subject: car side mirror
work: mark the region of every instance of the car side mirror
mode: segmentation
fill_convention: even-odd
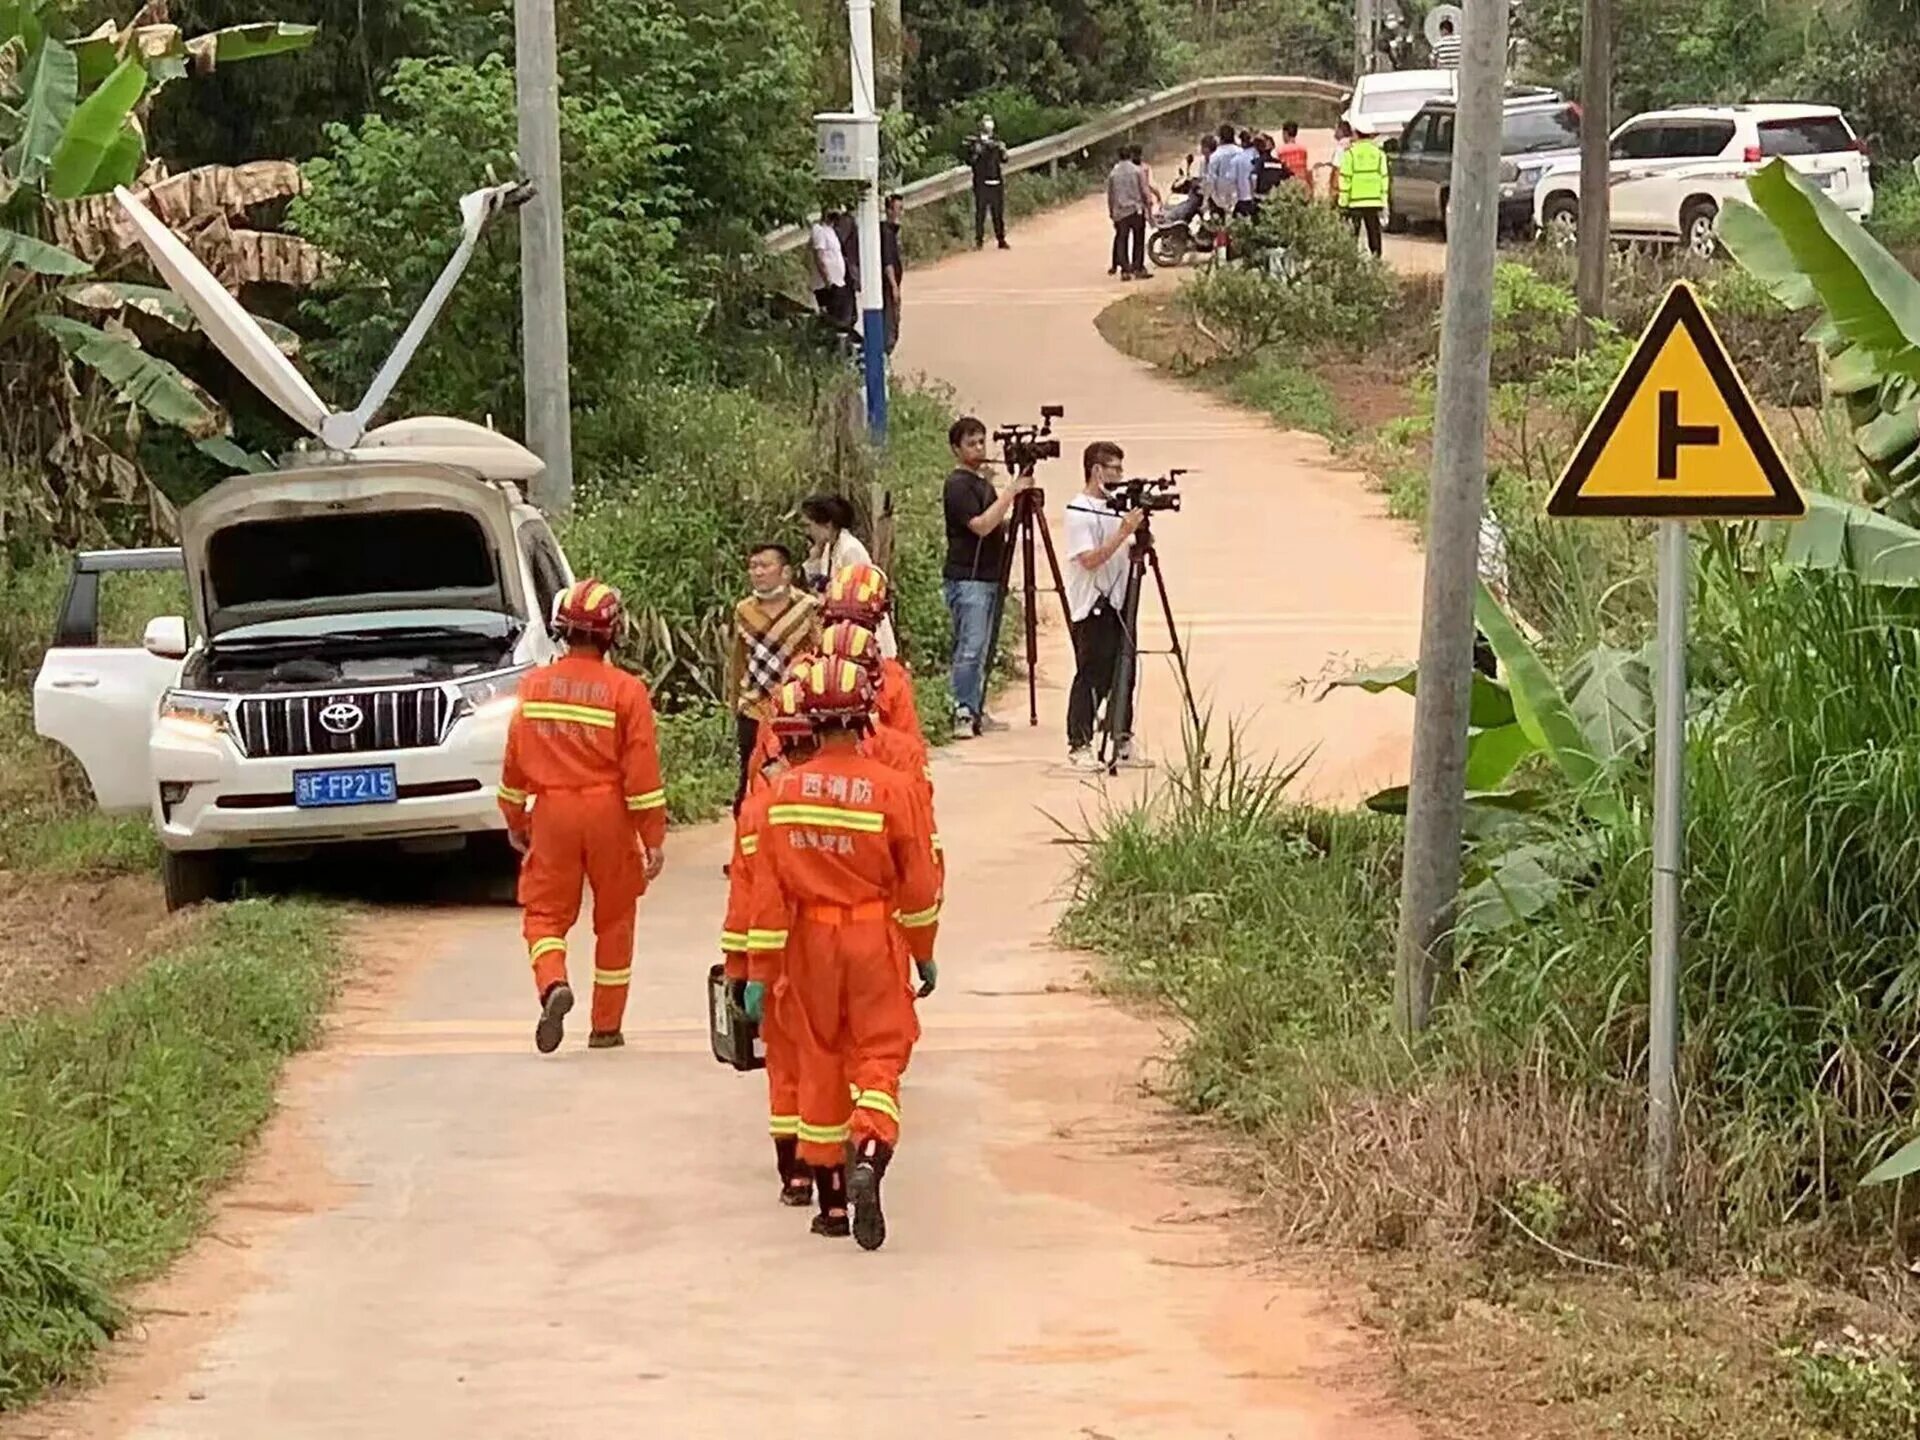
[[[185,618],[178,616],[163,616],[151,619],[145,627],[142,643],[145,650],[158,657],[168,659],[184,659],[189,649],[189,640]]]

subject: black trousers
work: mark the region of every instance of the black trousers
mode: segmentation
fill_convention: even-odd
[[[1124,627],[1120,613],[1103,598],[1085,619],[1072,622],[1070,629],[1077,667],[1070,691],[1067,722],[1069,747],[1075,749],[1091,744],[1100,707],[1108,701],[1124,640]]]
[[[1111,266],[1123,274],[1146,274],[1145,250],[1146,218],[1144,214],[1136,214],[1113,220],[1114,236]]]
[[[1382,226],[1382,212],[1378,207],[1350,208],[1347,213],[1357,238],[1364,230],[1370,252],[1376,258],[1381,258],[1383,251]]]
[[[746,794],[752,757],[756,748],[759,731],[759,720],[744,714],[736,714],[736,734],[739,758],[737,787],[732,807],[733,813],[737,815]]]
[[[1003,181],[985,184],[975,183],[974,190],[976,247],[983,244],[987,219],[990,214],[996,241],[1001,243],[1005,242],[1005,186]]]

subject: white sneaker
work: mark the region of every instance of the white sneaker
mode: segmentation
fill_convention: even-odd
[[[1105,771],[1106,767],[1092,746],[1088,745],[1069,750],[1068,765],[1075,770],[1092,773],[1100,773]]]

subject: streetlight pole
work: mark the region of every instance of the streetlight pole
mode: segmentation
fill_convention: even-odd
[[[1578,211],[1576,287],[1584,333],[1588,320],[1605,316],[1610,219],[1610,160],[1612,45],[1611,0],[1584,0],[1582,42],[1580,194]]]
[[[541,458],[545,469],[531,484],[531,499],[544,512],[561,515],[570,508],[573,488],[564,221],[559,128],[557,54],[553,0],[515,0],[516,88],[519,156],[524,176],[533,182],[534,195],[521,209],[523,346],[526,433],[529,447]]]
[[[877,443],[885,440],[888,416],[883,279],[880,232],[881,197],[879,184],[878,143],[862,178],[865,186],[858,211],[861,325],[867,416],[871,438]],[[877,128],[873,25],[873,0],[848,0],[853,115]]]

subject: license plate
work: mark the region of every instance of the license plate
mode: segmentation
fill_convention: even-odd
[[[395,803],[398,798],[395,768],[392,764],[319,770],[295,771],[294,778],[296,807],[307,808]]]

